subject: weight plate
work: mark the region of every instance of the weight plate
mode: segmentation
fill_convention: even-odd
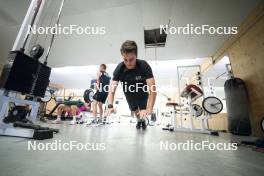
[[[92,91],[89,93],[89,97],[90,101],[93,101],[94,92]]]
[[[206,98],[203,101],[202,105],[205,111],[209,113],[210,114],[217,114],[221,112],[223,108],[223,104],[220,99],[219,99],[216,97],[211,96]]]
[[[30,56],[36,59],[38,59],[43,55],[44,51],[44,49],[41,45],[37,44],[38,45],[34,45],[31,50],[30,52]]]
[[[47,90],[45,93],[45,96],[42,98],[41,99],[42,102],[46,103],[50,101],[52,97],[52,96],[51,92]]]
[[[192,112],[193,114],[192,115],[196,117],[198,117],[202,115],[203,114],[203,110],[202,107],[197,104],[192,104]]]
[[[55,96],[55,101],[58,102],[63,102],[64,100],[64,98],[60,96],[56,97]]]
[[[84,94],[83,98],[84,96],[84,100],[86,103],[90,103],[93,101],[94,91],[92,89],[88,89],[86,90],[85,90]]]

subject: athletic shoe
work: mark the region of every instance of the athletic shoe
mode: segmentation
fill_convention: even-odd
[[[71,120],[70,123],[70,125],[75,125],[76,124],[76,120]]]
[[[136,125],[136,129],[140,129],[141,125],[142,122],[138,120]]]
[[[79,124],[84,124],[85,123],[83,119],[79,119],[81,120],[77,120],[76,123]]]
[[[52,121],[53,124],[60,124],[61,123],[61,119],[59,118],[55,119],[57,120]]]
[[[81,116],[79,117],[77,117],[76,120],[76,124],[83,124],[84,122],[83,117]]]
[[[104,124],[103,123],[102,117],[101,119],[100,117],[97,121],[97,126]]]
[[[97,119],[95,117],[91,122],[86,124],[88,126],[97,124]]]
[[[142,120],[141,125],[143,130],[145,130],[147,128],[146,121],[147,120]]]
[[[106,124],[107,122],[107,117],[104,117],[103,120],[103,124]]]

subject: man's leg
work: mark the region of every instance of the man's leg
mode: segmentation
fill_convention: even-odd
[[[138,107],[138,105],[139,101],[131,100],[127,99],[127,102],[129,106],[130,111],[131,109],[131,114],[134,114],[137,120],[136,127],[138,129],[140,129],[142,125],[140,124],[142,124],[141,121],[139,114],[139,110],[140,110]]]
[[[71,125],[76,124],[76,118],[78,111],[78,107],[73,105],[71,107],[71,112],[73,119],[70,123]]]
[[[99,101],[98,103],[98,100],[94,99],[92,104],[92,108],[93,116],[91,122],[86,125],[92,125],[93,123],[93,125],[97,124],[98,120],[97,115],[98,111],[97,110]]]
[[[139,111],[141,110],[135,110],[137,111],[133,111],[136,117],[137,121],[136,128],[139,129],[141,128],[142,124],[142,122],[140,118]]]
[[[101,102],[98,103],[99,110],[100,118],[102,118],[103,114],[103,103]]]
[[[95,118],[96,120],[97,116],[97,109],[98,101],[96,100],[95,99],[92,103],[92,108],[93,118]]]
[[[146,110],[147,106],[148,97],[145,97],[145,99],[139,102],[138,105],[138,109],[142,110]],[[142,129],[145,130],[147,127],[146,118],[148,117],[141,118],[143,117],[139,117],[141,122]]]
[[[56,124],[61,123],[61,116],[64,110],[64,105],[62,104],[58,106],[57,111],[57,119],[51,123],[55,123]]]
[[[138,129],[142,127],[145,130],[147,126],[145,118],[140,117],[140,111],[146,109],[147,105],[147,97],[146,99],[138,101],[134,100],[135,101],[129,100],[131,101],[127,100],[127,101],[129,105],[131,111],[134,111],[135,117],[136,115],[137,121],[136,128]]]
[[[98,119],[99,123],[103,122],[103,124],[106,120],[107,119],[103,119],[104,110],[103,109],[103,104],[105,104],[108,94],[109,93],[104,92],[100,92],[98,95],[98,102],[99,102],[98,104],[100,117],[99,121]]]
[[[99,113],[100,115],[98,119],[98,124],[104,123],[103,122],[103,103],[102,102],[98,102]]]

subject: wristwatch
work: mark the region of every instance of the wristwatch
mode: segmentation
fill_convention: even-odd
[[[112,104],[108,104],[108,108],[110,109],[114,107],[113,106]]]

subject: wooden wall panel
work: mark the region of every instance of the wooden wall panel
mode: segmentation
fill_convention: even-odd
[[[264,116],[264,1],[262,1],[251,13],[240,26],[239,33],[231,38],[225,42],[221,48],[217,51],[213,57],[213,61],[218,61],[225,55],[229,56],[232,67],[235,77],[239,77],[245,81],[248,91],[250,106],[251,113],[250,114],[251,124],[253,132],[253,136],[264,136],[264,134],[261,130],[260,125],[260,121]]]
[[[233,70],[235,76],[240,78],[244,80],[246,84],[248,91],[250,104],[251,114],[251,120],[253,131],[253,135],[258,136],[263,136],[263,132],[261,130],[260,125],[260,121],[264,115],[264,31],[264,17],[257,23],[231,47],[228,49],[228,53]]]

